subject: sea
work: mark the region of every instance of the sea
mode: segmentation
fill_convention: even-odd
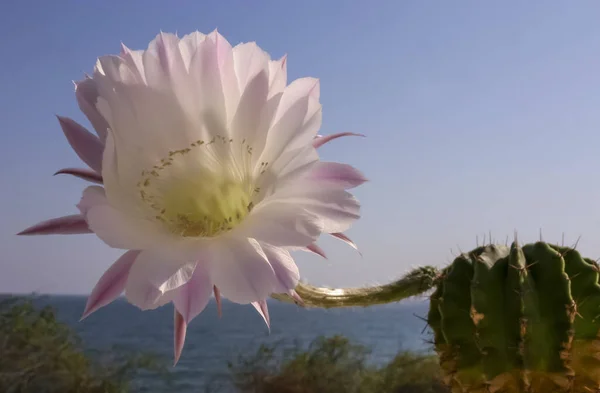
[[[229,377],[228,362],[254,354],[261,344],[277,344],[278,348],[306,347],[316,338],[322,336],[344,335],[356,343],[365,345],[372,350],[368,361],[373,364],[384,364],[392,359],[399,351],[410,350],[422,353],[431,353],[431,334],[424,321],[428,306],[426,301],[422,300],[362,308],[322,309],[304,308],[270,299],[268,303],[271,323],[270,331],[260,316],[251,305],[239,305],[223,300],[222,317],[218,318],[216,304],[213,299],[204,311],[189,324],[185,346],[179,362],[173,368],[173,307],[169,305],[150,311],[140,311],[121,298],[102,308],[84,320],[79,322],[87,298],[80,296],[45,296],[38,299],[37,303],[51,305],[56,311],[58,319],[72,327],[81,338],[84,349],[92,351],[108,351],[115,347],[133,351],[153,353],[169,370],[172,391],[183,393],[211,392],[215,386],[219,392],[234,392],[233,387],[228,385]],[[134,392],[155,393],[164,393],[164,376],[159,373],[146,372],[135,376],[132,386]]]

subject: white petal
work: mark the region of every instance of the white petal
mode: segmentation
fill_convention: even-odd
[[[214,285],[218,287],[223,296],[236,303],[245,304],[264,299],[273,293],[277,280],[274,271],[257,241],[253,239],[242,239],[230,237],[226,240],[222,240],[221,246],[211,262],[210,271]]]
[[[300,275],[299,274],[299,270],[293,258],[287,250],[279,247],[274,247],[265,243],[261,243],[262,248],[275,272],[275,274],[278,280],[274,292],[277,293],[287,293],[291,290],[295,289],[298,283]]]
[[[304,247],[314,242],[323,231],[323,222],[318,216],[308,211],[302,206],[295,205],[291,203],[281,203],[276,201],[274,202],[266,202],[258,205],[244,221],[235,229],[238,236],[246,236],[276,246],[293,246]]]
[[[107,205],[108,201],[106,197],[104,188],[100,186],[88,186],[83,192],[81,200],[77,206],[80,211],[82,215],[86,215],[90,208],[100,205]]]
[[[102,143],[105,141],[108,127],[108,123],[105,118],[101,115],[96,106],[98,99],[98,91],[93,79],[86,79],[76,83],[75,93],[78,105],[80,109],[88,119],[94,128]]]
[[[329,190],[318,193],[312,200],[307,200],[303,206],[310,212],[316,215],[323,220],[324,231],[330,233],[345,231],[351,227],[354,222],[360,218],[360,204],[356,198],[351,194],[345,191],[339,190]]]
[[[169,88],[171,84],[175,85],[185,83],[184,77],[187,73],[186,68],[179,49],[179,39],[175,34],[159,33],[156,37],[149,45],[147,50],[143,52],[142,57],[145,76],[145,81],[149,86],[157,88]]]
[[[127,211],[137,203],[138,198],[133,187],[122,187],[121,184],[127,184],[128,181],[135,181],[136,175],[126,164],[126,162],[122,163],[122,168],[119,164],[116,152],[115,140],[112,132],[108,132],[103,157],[102,177],[104,185],[104,189],[107,200],[112,201],[113,206]]]
[[[273,61],[269,61],[269,97],[270,97],[278,93],[283,92],[287,83],[287,56],[284,56],[278,60]]]
[[[184,238],[178,237],[167,231],[158,223],[136,215],[130,208],[126,213],[121,209],[113,206],[105,194],[106,189],[99,186],[90,186],[85,189],[78,207],[85,217],[89,227],[99,238],[113,248],[132,249],[165,249],[169,254],[169,258],[195,258],[205,251],[208,241],[198,238]]]
[[[267,102],[268,86],[268,76],[266,72],[262,71],[257,74],[248,84],[241,97],[231,125],[232,131],[232,135],[236,142],[247,141],[248,145],[259,152],[262,150],[266,136],[266,131],[260,128],[261,118],[261,114]]]
[[[185,83],[176,89],[180,103],[190,118],[198,122],[198,128],[209,128],[202,132],[206,135],[215,135],[228,136],[226,127],[232,119],[237,107],[240,97],[237,81],[235,74],[232,48],[228,41],[215,30],[208,35],[197,32],[184,36],[179,42],[179,52],[184,67],[189,74]],[[209,120],[207,124],[202,124],[202,120]]]
[[[133,156],[118,157],[122,160],[127,158],[130,164],[137,159],[143,159],[142,163],[137,165],[138,169],[145,166],[150,168],[162,159],[168,157],[169,151],[190,147],[191,142],[204,136],[195,124],[191,122],[173,92],[159,91],[144,85],[131,85],[123,88],[119,95],[113,96],[109,103],[113,117],[114,124],[111,124],[119,156],[121,148]]]
[[[179,45],[180,50],[186,69],[190,70],[189,69],[192,57],[194,56],[198,47],[200,43],[206,39],[206,35],[197,31],[192,33],[188,34],[181,38]]]
[[[139,190],[137,185],[142,178],[142,172],[152,170],[153,166],[169,156],[169,150],[178,150],[190,146],[192,140],[197,140],[202,137],[187,120],[186,116],[173,97],[171,93],[162,93],[145,86],[140,85],[128,87],[110,102],[113,119],[112,129],[107,138],[104,150],[102,174],[109,200],[127,210],[139,202]],[[193,153],[177,159],[170,168],[186,167],[195,161]],[[128,201],[130,205],[122,205],[119,201]]]
[[[319,91],[320,84],[318,79],[309,77],[301,78],[295,80],[284,89],[283,96],[278,109],[278,112],[274,120],[274,124],[280,121],[287,113],[301,102],[308,101],[309,98],[313,99],[318,103],[319,95],[314,93]],[[315,130],[315,134],[311,136],[311,141],[317,135]],[[305,114],[305,116],[311,117],[313,113]],[[314,112],[317,108],[313,108]]]
[[[110,247],[124,249],[135,249],[144,248],[149,245],[149,239],[143,235],[144,229],[143,224],[139,224],[129,221],[125,216],[115,209],[107,205],[102,206],[96,206],[90,209],[86,217],[89,228],[102,240]]]
[[[213,291],[213,285],[210,279],[206,264],[200,261],[196,266],[193,274],[187,283],[176,290],[173,299],[174,305],[184,318],[187,325],[194,318],[202,312],[208,303]]]
[[[139,188],[135,185],[140,181],[142,168],[141,159],[136,161],[127,155],[128,150],[127,146],[121,146],[118,150],[115,144],[115,133],[109,130],[104,151],[102,175],[106,196],[112,206],[135,217],[144,217],[146,213],[141,211]]]
[[[157,288],[164,294],[174,290],[178,289],[190,280],[197,264],[197,262],[189,262],[181,267],[171,276],[167,280],[163,282],[157,278],[156,279],[156,284],[162,282]],[[176,266],[181,266],[182,261],[177,261],[179,262],[174,262]],[[168,259],[162,258],[163,260],[162,264],[169,264],[163,261],[171,261]],[[154,276],[158,277],[158,275]]]
[[[136,76],[141,83],[146,83],[145,72],[144,70],[143,57],[144,50],[131,50],[123,44],[121,46],[121,52],[120,56],[125,60],[129,67]]]
[[[97,81],[96,76],[102,75],[114,82],[119,82],[127,84],[133,84],[137,82],[139,78],[136,75],[136,73],[123,58],[113,55],[106,55],[98,58],[94,72],[94,80]],[[104,95],[101,87],[105,87],[97,83],[98,91],[101,96]]]
[[[323,231],[329,233],[346,231],[360,216],[360,204],[353,195],[341,189],[331,189],[319,187],[318,183],[302,181],[295,184],[289,183],[268,198],[270,202],[284,203],[299,209],[303,209],[321,220],[323,227]]]
[[[110,247],[124,249],[145,249],[151,247],[155,247],[166,242],[168,238],[164,234],[160,233],[156,223],[147,220],[134,218],[109,205],[106,199],[101,197],[98,193],[89,189],[98,186],[91,186],[88,190],[79,205],[81,210],[86,212],[86,220],[90,229],[102,240]]]
[[[238,85],[235,71],[233,50],[228,40],[215,30],[206,37],[214,41],[217,48],[217,55],[222,87],[225,103],[225,107],[227,115],[227,120],[229,123],[234,115],[240,99],[241,90]]]
[[[301,148],[285,151],[275,162],[270,165],[265,173],[260,178],[260,188],[274,193],[278,188],[283,188],[289,183],[295,184],[300,180],[308,178],[314,166],[319,163],[319,157],[315,149],[311,145],[307,145]]]
[[[173,104],[179,104],[181,116],[187,115],[192,123],[197,125],[199,131],[201,124],[198,114],[200,102],[197,98],[198,93],[197,89],[203,87],[193,85],[193,79],[188,72],[189,66],[183,58],[180,48],[180,40],[175,34],[160,33],[149,45],[147,50],[142,53],[146,84],[163,92],[171,92],[167,96],[172,100]],[[172,134],[173,130],[162,130],[166,134]],[[188,143],[198,138],[189,138]],[[175,130],[180,133],[185,130]],[[201,134],[196,131],[195,136]]]
[[[254,42],[249,42],[236,45],[233,49],[233,56],[235,71],[240,91],[244,91],[247,85],[259,72],[264,71],[268,74],[269,70],[269,55],[264,51]]]
[[[132,245],[124,248],[135,249],[157,248],[168,245],[168,249],[176,255],[186,255],[190,257],[197,254],[198,250],[203,250],[208,242],[200,238],[181,238],[170,232],[157,221],[147,218],[147,212],[140,204],[137,186],[126,183],[126,181],[139,181],[138,177],[133,176],[127,162],[117,160],[114,147],[112,133],[108,134],[104,156],[103,175],[105,192],[108,206],[101,211],[107,214],[103,217],[101,212],[93,217],[98,236],[110,245],[114,242],[123,246],[127,243]],[[114,230],[112,225],[119,225]]]
[[[321,106],[317,99],[311,96],[313,90],[318,88],[318,80],[311,78],[303,78],[293,81],[284,91],[267,138],[265,149],[259,161],[273,162],[286,150],[292,150],[306,145],[312,142],[321,125]]]
[[[263,155],[265,147],[265,143],[274,117],[277,112],[278,106],[283,94],[282,93],[278,93],[268,99],[259,115],[260,117],[260,121],[256,131],[252,140],[248,141],[248,145],[252,147],[253,151],[250,157],[250,168],[254,168],[255,175],[259,174],[264,169],[260,165],[260,160]]]
[[[102,65],[93,75],[100,95],[98,107],[109,123],[122,167],[132,166],[130,170],[138,176],[143,169],[148,170],[162,159],[168,157],[169,151],[188,148],[192,142],[201,139],[207,139],[209,134],[203,133],[202,116],[203,110],[197,102],[193,100],[192,93],[207,95],[208,90],[201,85],[189,86],[192,79],[178,72],[161,75],[160,60],[153,57],[152,52],[146,52],[144,60],[151,64],[154,71],[148,70],[147,74],[158,80],[163,77],[169,81],[168,88],[153,88],[142,83],[135,77],[124,59],[116,57],[99,58]],[[207,96],[205,101],[212,102],[214,97]],[[129,73],[131,76],[122,76]]]
[[[196,91],[194,99],[198,104],[198,118],[203,120],[208,133],[211,135],[216,135],[229,136],[226,129],[227,123],[227,112],[218,55],[219,49],[216,40],[206,39],[199,43],[196,51],[191,60],[189,73],[194,87]]]
[[[196,266],[196,262],[190,262],[182,260],[175,260],[167,258],[160,253],[149,251],[142,251],[136,259],[130,271],[125,290],[126,297],[129,302],[143,310],[153,309],[158,307],[171,301],[175,293],[174,290],[180,287],[190,280]]]

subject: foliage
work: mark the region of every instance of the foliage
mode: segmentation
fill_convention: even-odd
[[[122,351],[105,351],[92,356],[83,350],[79,337],[66,325],[57,320],[52,307],[37,308],[32,299],[11,297],[0,301],[0,393],[122,393],[143,391],[142,387],[135,385],[136,376],[143,372],[154,375],[167,372],[152,356],[127,354]],[[288,350],[281,349],[279,344],[261,346],[255,354],[239,356],[235,362],[229,363],[229,378],[239,393],[447,393],[440,381],[440,372],[436,357],[404,352],[399,353],[389,364],[377,367],[369,363],[370,350],[341,336],[319,337],[304,349],[299,344]]]
[[[164,368],[160,367],[154,357],[147,355],[137,355],[111,351],[95,357],[84,354],[79,337],[66,325],[56,320],[55,311],[51,307],[37,308],[32,299],[26,298],[9,297],[0,301],[0,393],[128,393],[132,381],[137,373],[144,370],[155,372],[167,372]]]
[[[229,365],[233,383],[240,393],[426,393],[443,393],[448,392],[441,381],[441,373],[435,356],[420,355],[409,352],[401,352],[388,364],[382,367],[373,366],[368,363],[370,351],[363,345],[353,343],[347,338],[338,335],[327,338],[321,337],[312,342],[307,350],[297,347],[289,351],[278,351],[278,345],[262,345],[255,354],[248,356],[243,355]]]

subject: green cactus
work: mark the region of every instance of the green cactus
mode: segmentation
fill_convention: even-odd
[[[334,290],[300,284],[297,290],[308,306],[325,307],[366,306],[397,301],[422,293],[433,288],[427,320],[434,334],[433,342],[445,376],[445,381],[454,393],[488,392],[493,393],[552,393],[556,392],[587,393],[600,392],[600,301],[599,268],[595,261],[582,257],[575,249],[539,242],[521,247],[516,242],[511,245],[488,245],[460,255],[447,267],[440,271],[432,267],[419,268],[394,283],[378,287]],[[286,296],[276,295],[279,300],[290,301]]]

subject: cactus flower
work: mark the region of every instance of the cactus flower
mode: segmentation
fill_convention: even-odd
[[[123,46],[120,55],[99,57],[92,75],[76,84],[77,103],[96,131],[96,136],[71,119],[58,117],[69,144],[90,169],[67,168],[57,172],[74,175],[97,184],[86,187],[77,207],[81,213],[45,221],[23,231],[21,235],[93,233],[109,246],[125,252],[104,274],[90,294],[83,317],[114,301],[123,291],[128,302],[145,311],[173,302],[175,310],[175,361],[181,356],[187,325],[205,308],[213,292],[219,306],[221,296],[239,304],[252,304],[269,325],[266,299],[273,293],[286,293],[301,301],[294,291],[300,275],[290,251],[302,249],[325,255],[315,242],[322,233],[328,233],[356,247],[343,233],[359,216],[359,203],[347,190],[367,181],[359,171],[346,164],[321,161],[316,149],[335,138],[352,134],[316,135],[321,125],[320,82],[313,78],[299,78],[287,84],[286,57],[274,60],[253,42],[233,46],[216,31],[207,35],[197,32],[181,37],[161,32],[145,50],[135,51]]]

